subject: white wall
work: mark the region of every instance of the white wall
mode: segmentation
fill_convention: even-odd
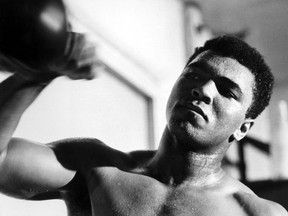
[[[84,0],[80,1],[70,0],[65,0],[71,12],[71,15],[77,18],[96,34],[103,37],[107,42],[111,44],[139,65],[146,69],[146,73],[157,79],[164,79],[172,74],[180,72],[185,61],[185,57],[183,15],[183,10],[181,1],[177,0],[120,0],[107,0],[103,1],[99,0]]]

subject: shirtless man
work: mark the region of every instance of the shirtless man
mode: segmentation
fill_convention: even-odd
[[[1,84],[0,135],[0,192],[15,197],[30,200],[64,199],[70,216],[107,216],[111,215],[148,216],[246,216],[287,216],[286,210],[276,203],[260,198],[244,185],[231,177],[221,168],[221,161],[233,140],[240,140],[245,136],[253,124],[254,119],[265,109],[269,102],[273,81],[270,71],[257,51],[238,39],[228,36],[212,39],[202,48],[198,49],[190,59],[173,88],[166,108],[167,124],[157,151],[136,151],[127,154],[111,148],[96,139],[66,139],[44,145],[27,140],[12,137],[14,131],[22,114],[37,97],[46,84],[28,81],[15,74]]]

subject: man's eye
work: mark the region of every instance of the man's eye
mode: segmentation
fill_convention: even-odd
[[[227,94],[230,98],[237,99],[237,96],[231,91],[230,90]]]
[[[186,77],[193,80],[197,80],[195,81],[200,80],[204,78],[200,77],[202,76],[196,73],[190,73],[192,72],[188,73],[187,72]]]
[[[200,78],[200,76],[196,74],[191,74],[190,77],[191,78],[194,80],[199,80]]]
[[[219,92],[224,96],[228,98],[230,98],[237,99],[237,95],[230,89],[224,88],[219,88]]]

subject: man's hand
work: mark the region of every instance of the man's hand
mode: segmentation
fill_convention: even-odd
[[[52,62],[47,65],[43,65],[42,69],[37,69],[30,67],[24,63],[12,57],[8,57],[0,53],[0,70],[6,71],[19,74],[23,78],[27,80],[38,82],[48,82],[55,78],[59,76],[65,75],[72,79],[92,79],[96,76],[93,71],[94,66],[100,64],[96,57],[95,47],[92,43],[88,42],[85,35],[78,33],[70,32],[69,37],[67,41],[65,52],[62,57],[57,60],[56,62]]]
[[[49,70],[55,71],[61,75],[65,75],[72,79],[92,79],[96,76],[93,72],[94,66],[101,64],[96,57],[96,52],[95,47],[92,43],[88,41],[85,35],[80,33],[70,32],[64,56],[59,61],[52,64],[48,66]]]

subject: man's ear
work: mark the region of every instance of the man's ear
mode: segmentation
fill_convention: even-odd
[[[240,128],[236,130],[233,134],[234,139],[238,141],[239,141],[246,136],[248,132],[253,125],[254,124],[254,120],[252,119],[246,119],[244,123],[242,124]]]

